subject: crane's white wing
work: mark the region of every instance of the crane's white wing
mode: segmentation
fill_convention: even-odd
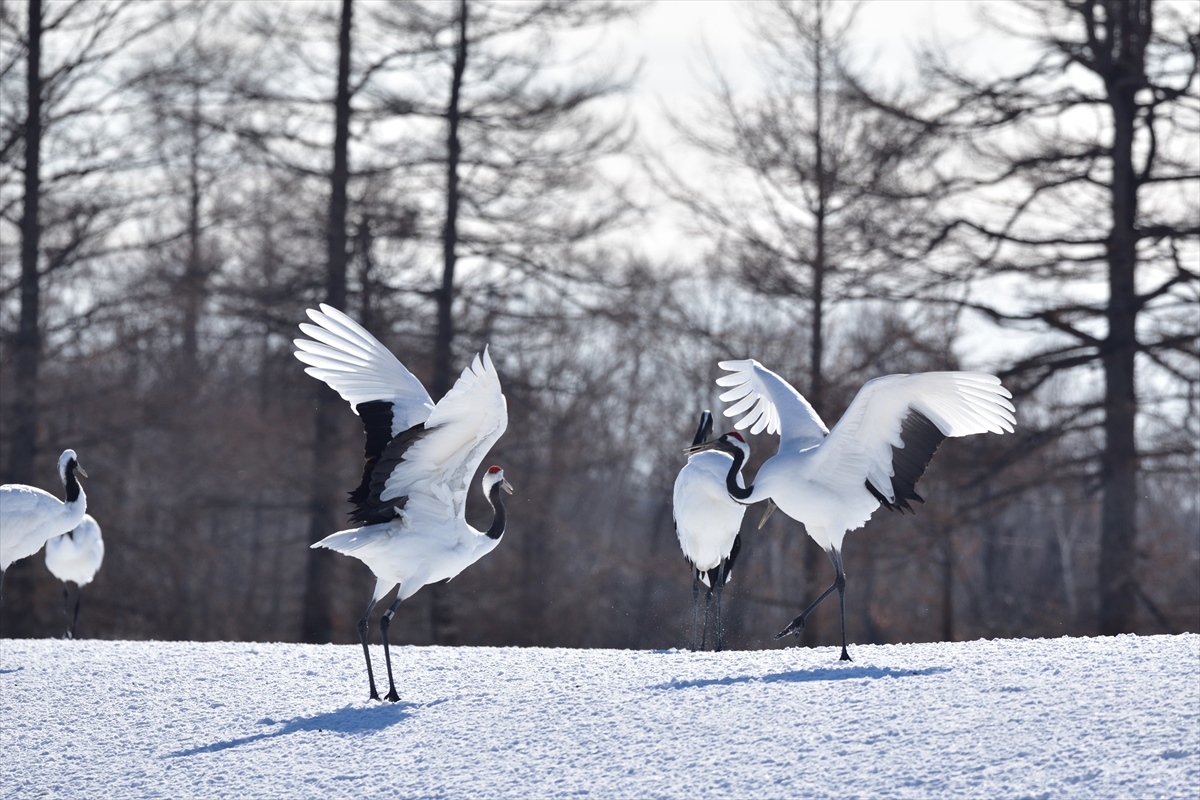
[[[13,562],[37,553],[48,539],[66,532],[75,527],[84,514],[83,507],[66,503],[45,491],[35,487],[18,484],[7,484],[0,487],[0,570],[5,570]]]
[[[820,443],[828,433],[828,429],[806,399],[782,378],[753,359],[720,361],[717,366],[733,374],[720,377],[716,382],[719,386],[732,387],[719,397],[724,402],[736,402],[723,412],[728,417],[743,416],[734,425],[740,431],[751,426],[751,433],[756,434],[763,432],[780,434],[779,452],[805,449]]]
[[[388,477],[379,498],[384,501],[405,496],[424,495],[452,510],[455,517],[463,518],[468,483],[488,451],[505,430],[508,422],[506,403],[494,365],[486,347],[464,371],[450,391],[439,401],[426,421],[423,434],[407,447],[401,459]],[[424,500],[417,504],[424,508],[428,503]]]
[[[434,407],[430,396],[417,378],[385,347],[373,336],[343,312],[322,303],[319,311],[308,308],[307,313],[314,323],[300,323],[300,329],[311,339],[295,339],[296,357],[307,365],[305,372],[329,385],[358,412],[357,405],[369,401],[386,401],[392,404],[392,437],[426,420]]]
[[[911,490],[943,438],[989,432],[996,433],[1012,432],[1015,421],[1011,395],[995,376],[981,373],[936,372],[905,375],[891,375],[871,380],[861,388],[847,410],[812,457],[815,470],[831,485],[859,485],[866,479],[886,502],[908,508],[905,498],[921,499]]]

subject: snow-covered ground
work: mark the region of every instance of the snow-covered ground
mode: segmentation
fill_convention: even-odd
[[[834,648],[707,653],[548,649],[397,647],[401,703],[368,702],[360,647],[277,644],[8,640],[0,641],[0,792],[5,797],[669,797],[912,797],[1191,798],[1200,786],[1200,634],[1173,636],[1001,641],[852,647],[855,663],[839,664]]]

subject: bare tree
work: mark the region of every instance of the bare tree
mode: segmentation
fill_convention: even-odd
[[[30,0],[28,7],[26,79],[26,107],[24,131],[24,188],[21,224],[20,322],[14,342],[16,353],[15,381],[18,394],[11,411],[15,419],[8,471],[9,482],[32,483],[33,461],[37,439],[37,410],[36,393],[41,339],[39,325],[40,301],[39,251],[40,223],[39,215],[40,187],[40,159],[42,128],[41,42],[43,23],[41,0]]]
[[[325,302],[339,309],[346,307],[348,258],[347,241],[348,186],[350,178],[349,153],[349,131],[351,111],[350,76],[352,37],[352,0],[342,0],[338,37],[338,59],[334,123],[329,210],[326,235],[327,243]],[[344,412],[340,398],[324,383],[314,388],[316,395],[315,434],[313,440],[309,537],[314,542],[335,529],[337,520],[334,486],[338,475],[336,465],[327,457],[338,434],[337,417]],[[310,642],[332,641],[334,626],[331,596],[334,560],[329,553],[311,550],[308,557],[305,581],[303,639]]]
[[[49,418],[62,410],[57,397],[44,393],[46,365],[83,325],[90,306],[85,292],[69,297],[61,289],[69,277],[76,280],[115,246],[112,236],[129,207],[128,198],[113,188],[136,167],[137,158],[115,132],[127,118],[117,100],[125,87],[118,74],[118,61],[131,54],[164,20],[163,9],[139,7],[129,2],[75,2],[48,4],[35,0],[27,3],[7,3],[0,7],[0,93],[18,102],[6,102],[0,116],[0,241],[20,240],[19,257],[9,260],[10,249],[0,248],[0,306],[4,412],[0,417],[0,440],[6,480],[34,483],[39,453],[46,449]],[[19,598],[5,608],[5,616],[18,622],[9,632],[27,632],[28,610]],[[25,584],[29,564],[19,564],[10,581]],[[26,591],[16,590],[13,597],[26,597]]]
[[[42,291],[50,275],[82,262],[114,223],[103,192],[83,202],[63,189],[103,175],[120,161],[114,141],[88,125],[112,110],[113,92],[96,91],[117,58],[127,52],[159,25],[162,17],[126,2],[66,3],[46,7],[38,0],[25,3],[25,19],[19,19],[17,3],[5,4],[0,14],[5,56],[2,78],[6,97],[24,99],[23,107],[7,103],[0,132],[2,224],[16,228],[21,243],[19,277],[10,284],[7,262],[0,285],[0,297],[18,296],[19,318],[12,340],[15,361],[13,397],[8,426],[11,436],[6,467],[9,481],[30,481],[39,444],[38,373],[45,353]],[[70,55],[64,55],[61,44],[71,42]],[[18,197],[21,210],[18,221],[14,220]],[[8,156],[22,151],[20,162]],[[48,164],[47,151],[55,154]],[[21,162],[20,171],[10,167]]]
[[[931,74],[953,99],[923,119],[963,146],[974,169],[946,209],[949,220],[938,242],[979,280],[966,305],[1000,327],[1043,334],[1033,352],[1014,356],[1009,372],[1026,392],[1068,373],[1100,377],[1100,397],[1079,397],[1074,424],[1052,423],[1067,431],[1099,427],[1104,443],[1087,460],[1086,480],[1101,491],[1098,629],[1110,634],[1134,629],[1137,598],[1139,500],[1145,468],[1181,459],[1196,463],[1195,442],[1179,436],[1179,420],[1196,415],[1197,327],[1193,311],[1200,296],[1200,272],[1196,266],[1200,228],[1200,171],[1194,145],[1200,121],[1197,61],[1200,56],[1200,20],[1194,7],[1157,0],[1014,2],[1004,28],[1035,45],[1034,62],[1002,76],[977,77],[944,57],[930,58]],[[1085,438],[1075,438],[1072,448],[1090,448]],[[1099,281],[1107,288],[1099,298],[1092,289]],[[1030,288],[1012,291],[1014,277]]]

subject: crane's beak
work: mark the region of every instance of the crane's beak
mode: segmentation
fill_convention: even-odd
[[[83,467],[76,462],[75,472],[84,477],[89,477],[87,472],[83,468]]]
[[[718,440],[712,440],[712,441],[690,446],[682,450],[685,454],[690,455],[715,448]]]
[[[768,498],[766,502],[766,508],[758,524],[758,529],[762,529],[771,515],[777,507],[771,498]]]
[[[512,486],[506,479],[502,479],[501,484],[501,488],[507,493],[511,495],[514,491]]]

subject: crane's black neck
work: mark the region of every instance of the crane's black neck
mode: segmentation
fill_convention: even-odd
[[[693,447],[706,443],[711,435],[713,426],[713,420],[710,412],[706,410],[702,412],[698,429],[693,440]]]
[[[499,540],[505,531],[506,519],[506,513],[502,497],[502,481],[497,481],[491,488],[488,494],[488,498],[494,509],[494,517],[491,525],[485,535],[494,540]]]
[[[65,474],[64,485],[66,498],[66,502],[71,503],[77,501],[81,492],[81,487],[75,475],[77,465],[76,461],[72,459],[67,462],[65,469]]]
[[[727,489],[729,493],[735,500],[744,501],[748,499],[754,490],[752,485],[744,488],[738,485],[737,477],[744,464],[745,454],[741,449],[730,445],[720,447],[732,456],[732,463],[726,478]]]

